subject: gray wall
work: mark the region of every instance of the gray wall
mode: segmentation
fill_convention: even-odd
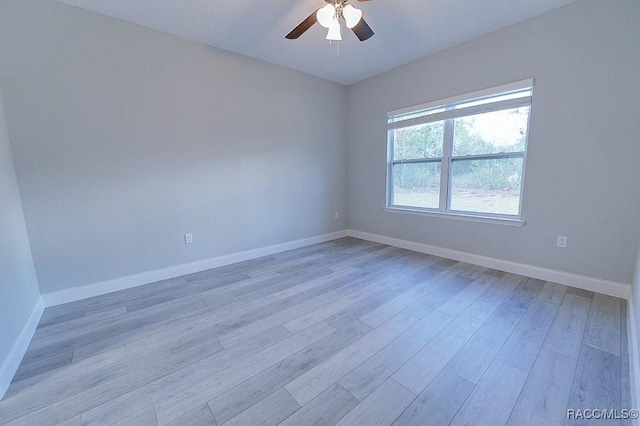
[[[636,330],[637,335],[635,337],[636,341],[640,346],[640,252],[639,250],[636,266],[635,275],[633,283],[632,295]],[[640,363],[639,359],[634,360],[637,366]],[[640,392],[640,383],[635,386]],[[636,401],[637,404],[640,404],[640,401]],[[640,354],[636,354],[636,356],[640,356]]]
[[[638,369],[640,366],[640,354],[637,353],[638,345],[640,345],[640,251],[639,249],[636,265],[635,274],[632,286],[632,303],[627,305],[633,309],[633,317],[629,316],[629,319],[635,319],[635,335],[630,334],[628,337],[634,339],[636,343],[635,348],[633,345],[629,345],[631,383],[632,401],[635,405],[636,409],[640,404],[640,377],[638,377]],[[634,332],[633,328],[629,328],[628,331],[630,333]],[[635,354],[635,360],[633,357]]]
[[[33,264],[20,196],[17,184],[4,115],[2,99],[0,94],[0,365],[6,359],[28,319],[39,297],[39,293],[35,270]]]
[[[5,90],[6,113],[36,269],[43,293],[336,231],[346,228],[346,87],[310,76],[48,0],[1,0],[0,9],[0,83]],[[193,232],[194,244],[184,245],[183,234]]]
[[[640,214],[640,154],[638,113],[640,54],[640,4],[637,0],[581,1],[350,86],[348,92],[348,138],[349,228],[517,262],[630,284],[632,280],[640,231],[637,221]],[[384,212],[386,160],[386,112],[392,110],[524,79],[536,78],[524,190],[523,217],[528,224],[521,228]],[[557,249],[555,245],[557,235],[569,236],[568,249]]]

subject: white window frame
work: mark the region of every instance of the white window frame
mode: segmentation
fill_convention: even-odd
[[[512,83],[414,106],[387,112],[388,149],[387,154],[387,172],[386,211],[391,212],[424,215],[483,222],[522,226],[525,222],[522,218],[522,207],[524,196],[524,183],[531,113],[531,107],[529,110],[528,125],[524,151],[514,152],[456,156],[452,155],[453,143],[453,127],[454,119],[462,117],[532,105],[534,79],[527,79]],[[449,208],[451,200],[451,178],[450,171],[452,163],[457,160],[488,159],[498,159],[501,158],[522,158],[523,166],[520,187],[518,214],[513,215],[453,210]],[[393,166],[399,164],[423,163],[438,162],[441,166],[440,200],[438,208],[429,208],[397,205],[393,204],[394,185],[393,176]],[[444,121],[443,153],[441,157],[435,157],[398,160],[394,159],[394,129],[441,121]],[[456,107],[469,103],[476,104],[461,108]]]

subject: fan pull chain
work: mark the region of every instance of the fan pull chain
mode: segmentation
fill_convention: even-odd
[[[340,42],[338,39],[336,42],[337,56],[340,56]],[[333,41],[331,40],[329,40],[329,45],[331,46]]]
[[[337,56],[340,56],[340,41],[338,40],[337,39],[336,44]],[[332,40],[329,40],[329,44],[331,47],[332,43]]]

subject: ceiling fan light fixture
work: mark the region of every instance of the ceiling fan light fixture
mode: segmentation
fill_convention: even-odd
[[[345,20],[346,26],[350,29],[354,27],[359,23],[362,18],[363,12],[351,5],[347,5],[342,9],[342,14]]]
[[[337,41],[342,40],[341,33],[340,25],[338,20],[337,18],[332,21],[330,26],[329,27],[326,39],[332,41]]]
[[[335,20],[336,10],[333,4],[327,4],[322,8],[317,11],[316,15],[318,23],[325,28],[330,28],[333,21]]]
[[[317,23],[323,27],[328,29],[326,39],[332,41],[342,40],[340,20],[344,20],[346,27],[351,30],[360,41],[364,41],[369,39],[375,34],[363,17],[362,11],[348,4],[348,0],[323,0],[327,3],[322,7],[313,12],[289,33],[285,37],[290,40],[297,39],[308,30]],[[360,2],[371,1],[369,0],[357,0]]]

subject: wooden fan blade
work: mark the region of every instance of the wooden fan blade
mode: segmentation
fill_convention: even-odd
[[[316,10],[304,20],[288,34],[286,36],[287,39],[297,39],[317,22],[317,18],[316,16],[317,10]]]
[[[364,41],[372,37],[374,34],[373,30],[369,26],[364,19],[361,19],[356,26],[351,29],[355,34],[360,40],[360,41]]]

